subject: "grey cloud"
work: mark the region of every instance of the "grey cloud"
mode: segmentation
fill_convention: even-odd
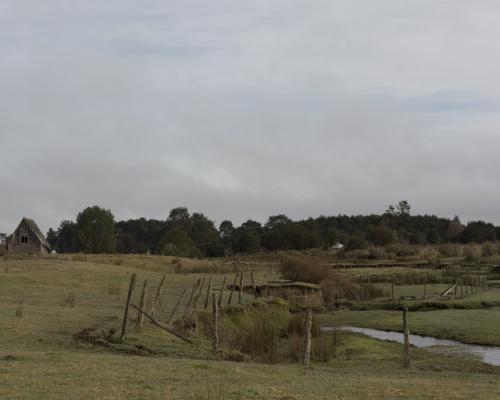
[[[117,218],[150,217],[165,218],[170,208],[183,204],[220,222],[226,216],[238,223],[247,218],[262,219],[282,211],[295,218],[342,213],[382,212],[388,204],[404,198],[414,205],[415,211],[500,222],[497,211],[500,193],[496,188],[499,163],[496,152],[500,145],[498,104],[500,97],[497,73],[500,66],[498,43],[500,6],[496,1],[376,1],[247,1],[79,1],[74,2],[7,0],[0,7],[0,193],[0,231],[10,231],[24,214],[35,218],[45,230],[74,215],[86,206],[98,204],[112,209]]]

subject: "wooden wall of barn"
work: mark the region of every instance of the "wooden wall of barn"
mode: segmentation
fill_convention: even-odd
[[[42,244],[39,239],[27,225],[23,222],[10,238],[8,242],[8,250],[9,254],[48,254],[47,250]],[[22,237],[26,237],[28,238],[26,243],[22,243]]]

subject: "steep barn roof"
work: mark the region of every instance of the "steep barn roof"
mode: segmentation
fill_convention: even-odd
[[[40,241],[43,245],[49,249],[51,249],[50,245],[41,231],[33,219],[31,219],[24,217],[16,230],[20,228],[18,227],[24,222]]]

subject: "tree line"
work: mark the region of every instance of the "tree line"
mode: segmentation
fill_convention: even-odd
[[[87,208],[78,214],[75,221],[64,220],[56,230],[50,229],[47,235],[48,241],[57,252],[66,253],[78,252],[97,253],[145,253],[187,257],[214,257],[242,253],[250,254],[262,251],[299,250],[318,248],[328,249],[340,243],[347,250],[363,249],[372,246],[385,246],[394,243],[417,244],[464,243],[494,241],[500,238],[500,228],[483,221],[474,221],[463,225],[457,215],[453,220],[430,215],[411,215],[411,207],[407,201],[401,201],[381,214],[346,216],[348,215],[324,216],[295,221],[282,214],[269,217],[265,224],[250,219],[237,226],[228,220],[221,221],[219,227],[202,213],[190,213],[186,207],[173,208],[165,220],[148,219],[142,218],[116,222],[111,211],[96,206]]]

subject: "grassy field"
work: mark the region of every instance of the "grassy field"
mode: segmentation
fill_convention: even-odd
[[[334,356],[327,362],[315,361],[307,372],[298,364],[287,363],[274,365],[251,362],[229,362],[216,360],[210,350],[210,342],[201,338],[193,347],[148,324],[141,333],[130,333],[123,348],[106,348],[74,340],[74,335],[87,328],[120,327],[129,279],[134,271],[138,276],[138,288],[146,278],[152,294],[164,273],[168,273],[159,314],[165,320],[182,290],[211,271],[215,288],[219,287],[223,277],[223,259],[215,269],[212,262],[183,259],[180,271],[172,258],[141,256],[90,256],[85,259],[82,255],[32,259],[11,259],[0,262],[0,399],[7,399],[255,399],[442,399],[492,399],[497,395],[500,369],[485,365],[474,359],[451,354],[441,354],[415,349],[412,368],[407,371],[401,369],[401,345],[374,340],[350,333],[342,333]],[[463,340],[471,338],[498,343],[494,328],[500,326],[500,310],[450,310],[410,314],[412,332],[428,324],[445,334],[446,330],[462,332]],[[400,318],[397,313],[372,311],[368,312],[339,312],[334,316],[321,317],[326,321],[355,324],[360,321],[380,321],[387,328],[397,325]],[[257,261],[254,265],[257,282],[262,282],[277,276],[275,265]],[[433,320],[426,320],[416,314],[428,314]],[[140,290],[136,289],[134,301],[138,302]],[[251,296],[245,296],[244,301],[251,301]],[[437,314],[452,311],[457,314]],[[239,267],[246,271],[246,264]]]

